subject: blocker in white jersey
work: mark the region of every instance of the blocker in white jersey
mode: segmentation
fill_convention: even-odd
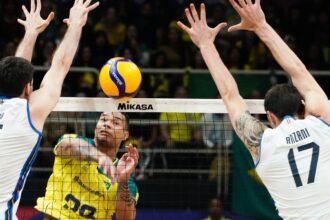
[[[256,169],[260,177],[270,193],[273,199],[281,217],[288,219],[330,219],[330,177],[329,173],[330,169],[330,125],[320,119],[313,116],[308,116],[302,120],[295,119],[291,117],[285,117],[279,126],[274,129],[266,129],[263,135],[259,155],[259,159],[256,165]]]
[[[18,19],[18,22],[24,26],[25,30],[25,34],[16,51],[15,56],[6,57],[0,60],[0,95],[1,99],[0,118],[0,219],[16,219],[16,212],[21,192],[24,186],[25,181],[37,153],[37,147],[41,137],[41,133],[37,130],[42,130],[47,117],[53,109],[58,101],[60,96],[64,79],[68,73],[78,46],[83,26],[86,24],[89,12],[95,9],[100,4],[97,2],[91,5],[91,1],[83,0],[79,1],[75,1],[70,11],[69,17],[63,21],[68,25],[65,36],[59,45],[54,54],[51,65],[44,77],[38,90],[33,91],[33,82],[34,68],[31,63],[32,53],[38,35],[47,27],[55,15],[52,11],[45,20],[40,16],[41,6],[41,1],[30,0],[30,12],[22,5],[25,20]]]
[[[26,99],[18,98],[14,98],[10,99],[5,97],[0,97],[0,177],[1,175],[0,184],[0,219],[16,219],[15,215],[20,199],[22,190],[24,186],[27,176],[36,157],[42,134],[33,125],[30,119],[29,105]]]
[[[330,131],[325,123],[330,123],[330,106],[329,101],[325,93],[298,57],[267,22],[265,15],[261,8],[260,0],[253,1],[249,0],[244,1],[228,0],[241,18],[239,23],[228,28],[229,33],[240,30],[253,31],[267,47],[279,65],[288,73],[291,83],[275,85],[266,93],[264,105],[269,123],[274,130],[267,129],[267,126],[251,115],[245,102],[239,93],[238,86],[234,78],[222,60],[214,43],[220,30],[227,25],[224,21],[213,28],[207,25],[205,5],[201,3],[200,16],[192,3],[185,11],[190,28],[181,22],[177,23],[190,37],[193,43],[198,47],[213,78],[228,111],[229,116],[236,133],[244,143],[255,162],[259,160],[258,171],[261,177],[274,199],[279,210],[279,214],[286,219],[330,219],[330,179],[329,175],[330,169]],[[287,114],[305,120],[297,121],[286,118]]]

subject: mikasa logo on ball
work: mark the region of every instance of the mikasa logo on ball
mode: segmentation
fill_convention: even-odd
[[[119,103],[118,106],[117,110],[153,110],[153,106],[150,104],[137,104],[123,103]]]

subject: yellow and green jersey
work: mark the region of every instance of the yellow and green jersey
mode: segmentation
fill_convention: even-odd
[[[55,154],[55,160],[53,170],[53,172],[48,181],[45,196],[37,199],[36,209],[58,219],[110,219],[115,212],[116,204],[116,199],[118,184],[112,185],[109,177],[103,174],[102,170],[99,169],[96,162],[83,161],[67,158],[60,157]],[[136,185],[131,175],[128,182],[132,198],[137,202],[138,196],[138,191]],[[83,137],[80,137],[76,135],[65,135],[61,138],[81,138],[94,145],[94,140]],[[118,159],[115,159],[114,164],[118,164]]]

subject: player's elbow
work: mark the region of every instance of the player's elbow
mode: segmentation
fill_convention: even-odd
[[[295,64],[291,65],[290,66],[288,72],[292,73],[296,73],[300,75],[303,74],[307,74],[305,73],[309,74],[309,72],[304,64],[299,60],[293,63]]]
[[[55,154],[62,157],[66,157],[71,156],[71,148],[70,144],[69,144],[64,140],[62,141],[57,145],[55,150]]]
[[[54,101],[56,101],[56,103],[58,102],[61,95],[61,89],[57,89],[62,87],[60,86],[56,86],[55,89],[50,89],[49,92],[49,98]]]
[[[299,62],[298,66],[301,71],[308,72],[308,71],[305,65],[301,62]]]
[[[56,103],[57,103],[60,97],[64,79],[66,75],[61,69],[53,68],[51,68],[47,73],[44,78],[40,86],[40,89],[42,89],[44,94],[48,96],[46,97],[53,102]]]
[[[221,97],[224,101],[228,100],[228,101],[232,100],[237,97],[240,96],[240,95],[238,91],[237,87],[228,87],[221,92]]]
[[[56,83],[57,82],[53,82],[52,86],[47,83],[44,83],[39,87],[42,88],[44,87],[48,89],[43,89],[44,94],[51,103],[55,106],[58,101],[59,101],[61,93],[61,86],[57,86]]]
[[[62,57],[54,57],[53,61],[52,62],[51,67],[57,69],[58,71],[59,72],[68,73],[72,64],[72,59],[67,58],[64,56]]]

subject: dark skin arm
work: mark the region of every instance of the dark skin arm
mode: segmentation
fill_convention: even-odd
[[[121,220],[134,220],[136,215],[135,202],[131,195],[128,183],[131,175],[135,170],[136,165],[138,164],[139,154],[138,150],[131,145],[126,146],[127,152],[121,158],[118,163],[117,167],[118,177],[118,187],[116,205],[116,219]]]
[[[56,146],[55,151],[56,155],[63,157],[72,158],[72,159],[81,160],[94,161],[98,163],[100,167],[102,167],[105,173],[110,176],[113,184],[115,181],[115,167],[113,164],[112,159],[105,154],[98,150],[97,148],[86,141],[80,138],[74,138],[68,137],[70,138],[65,138]]]

